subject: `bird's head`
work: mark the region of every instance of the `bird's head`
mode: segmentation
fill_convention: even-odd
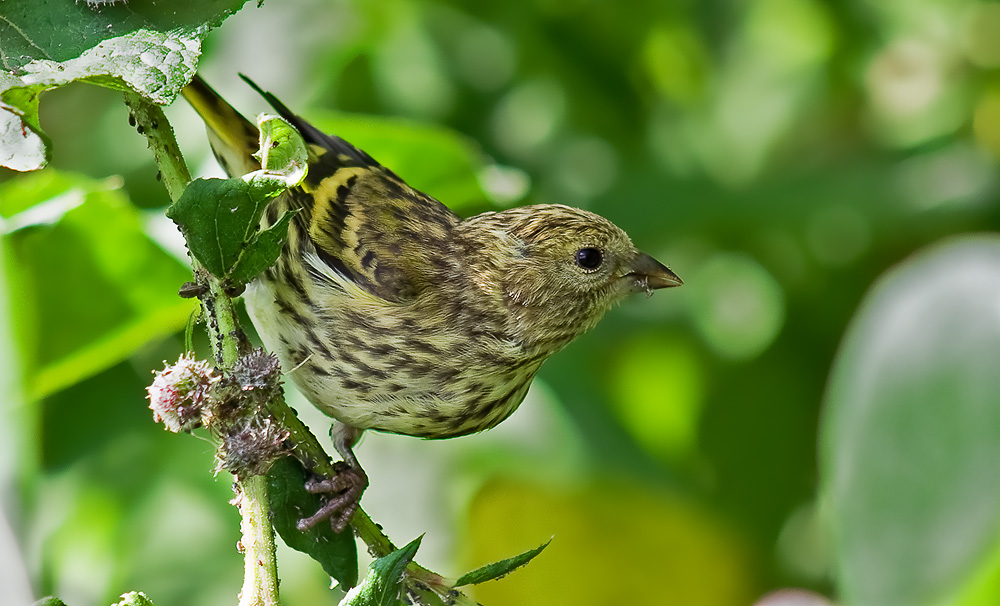
[[[682,281],[669,269],[648,255],[637,250],[626,233],[608,220],[588,211],[561,205],[535,205],[482,215],[466,222],[464,233],[474,232],[478,250],[471,256],[470,263],[474,279],[482,290],[501,300],[510,314],[513,330],[519,331],[523,342],[550,343],[557,348],[595,325],[611,307],[629,294],[682,285]]]

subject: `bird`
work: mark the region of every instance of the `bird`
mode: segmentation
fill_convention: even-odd
[[[303,182],[272,200],[262,216],[261,228],[275,224],[284,212],[295,211],[278,261],[248,284],[243,295],[247,311],[265,348],[277,355],[282,368],[310,403],[332,418],[331,438],[343,460],[335,477],[312,479],[306,488],[329,498],[315,515],[298,521],[303,531],[327,519],[337,533],[346,528],[369,481],[352,449],[365,430],[436,439],[474,434],[492,428],[511,415],[521,403],[544,360],[596,325],[606,312],[629,295],[682,285],[682,280],[666,266],[636,248],[626,232],[600,215],[563,204],[538,204],[482,213],[462,219],[435,198],[416,190],[365,152],[337,136],[323,133],[241,73],[241,77],[305,139],[309,169]],[[205,123],[212,151],[226,173],[235,178],[258,169],[258,129],[197,75],[181,92]]]

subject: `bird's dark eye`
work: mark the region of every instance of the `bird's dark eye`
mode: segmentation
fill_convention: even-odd
[[[588,247],[579,249],[575,254],[575,260],[577,265],[582,268],[588,270],[593,270],[599,268],[603,260],[603,256],[600,249]]]

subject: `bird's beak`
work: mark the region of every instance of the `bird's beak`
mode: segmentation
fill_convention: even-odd
[[[680,286],[684,283],[675,273],[646,253],[639,253],[630,264],[631,271],[623,277],[629,282],[629,289],[633,292],[645,291],[649,294],[656,289]]]

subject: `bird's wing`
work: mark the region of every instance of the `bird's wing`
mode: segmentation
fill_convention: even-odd
[[[247,78],[242,77],[285,119],[301,133],[309,149],[309,169],[304,183],[282,197],[289,206],[300,209],[290,228],[303,232],[298,240],[311,242],[320,261],[377,296],[391,301],[402,302],[414,296],[438,273],[446,259],[443,252],[459,217],[438,201],[412,188],[391,171],[383,167],[366,153],[339,137],[327,135],[294,113],[272,94],[264,91]],[[211,139],[216,155],[228,171],[255,166],[256,139],[248,148],[247,126],[256,134],[256,128],[236,112],[198,77],[184,92],[214,135]],[[229,147],[221,151],[216,146]]]
[[[452,229],[458,222],[457,216],[439,202],[410,187],[397,176],[340,138],[325,135],[320,139],[310,134],[305,136],[311,150],[309,172],[296,197],[309,213],[309,237],[322,261],[379,297],[393,301],[403,301],[412,297],[433,278],[435,265],[442,262]]]

